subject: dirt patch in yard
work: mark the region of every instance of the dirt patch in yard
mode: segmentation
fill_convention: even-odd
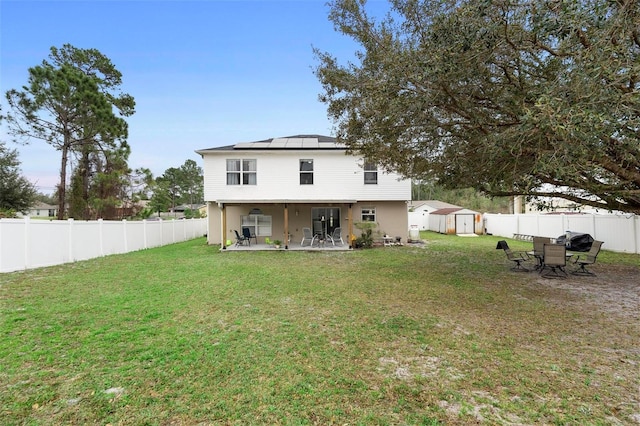
[[[597,269],[593,268],[597,276],[576,276],[569,273],[568,278],[537,278],[537,284],[552,289],[563,290],[568,297],[562,298],[555,301],[582,311],[596,309],[602,312],[619,317],[620,321],[628,322],[635,327],[640,327],[640,267],[620,265],[599,265]],[[562,292],[556,294],[561,297]],[[571,265],[566,269],[570,271]]]
[[[544,299],[548,302],[577,313],[574,319],[577,326],[574,335],[566,338],[577,342],[584,348],[584,352],[573,354],[574,359],[579,360],[586,365],[592,365],[599,377],[610,377],[614,379],[609,385],[620,385],[617,390],[617,398],[612,397],[609,403],[609,409],[614,416],[607,419],[610,424],[640,424],[640,395],[638,391],[640,384],[640,347],[638,343],[640,334],[640,267],[624,265],[606,265],[602,264],[592,269],[596,276],[576,276],[571,274],[565,279],[555,279],[537,278],[534,284],[544,288]],[[567,270],[572,270],[572,264]]]
[[[567,278],[543,278],[537,272],[513,273],[513,281],[509,287],[520,296],[528,300],[527,307],[535,306],[538,302],[553,309],[540,309],[546,314],[526,322],[525,326],[508,321],[500,322],[500,316],[488,315],[485,310],[464,311],[462,316],[439,323],[433,333],[443,330],[451,336],[452,350],[434,350],[427,345],[424,350],[411,353],[391,350],[378,359],[379,371],[390,379],[411,384],[415,380],[430,391],[441,388],[451,392],[434,401],[448,419],[448,424],[494,424],[509,425],[562,423],[572,416],[562,417],[564,412],[573,410],[580,415],[590,413],[596,423],[619,425],[640,425],[640,297],[640,266],[599,264],[591,268],[597,276],[577,276],[569,274]],[[504,345],[503,351],[486,351],[486,359],[473,360],[474,352],[464,342],[477,339],[479,349]],[[527,368],[513,369],[514,376],[503,376],[501,364],[514,368],[508,361],[510,356],[521,359]],[[538,419],[532,414],[537,404],[542,413]],[[504,331],[504,340],[492,332],[497,329]],[[531,389],[525,389],[519,384],[529,382]],[[537,373],[530,373],[530,365],[535,365]],[[575,265],[567,265],[567,272],[573,271]],[[485,388],[478,388],[477,383],[483,383]],[[528,403],[528,409],[518,409]]]

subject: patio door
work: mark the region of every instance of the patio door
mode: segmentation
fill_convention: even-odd
[[[312,229],[314,234],[318,234],[324,236],[332,233],[335,228],[340,227],[340,209],[336,207],[314,207],[312,210],[312,221],[313,227]]]

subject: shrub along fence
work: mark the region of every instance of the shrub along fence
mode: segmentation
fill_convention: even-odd
[[[207,219],[120,221],[75,221],[71,219],[64,221],[54,220],[50,221],[34,220],[26,217],[21,219],[0,219],[0,273],[43,267],[78,261],[114,254],[123,253],[170,244],[200,237],[207,233]]]
[[[605,242],[603,249],[619,252],[634,253],[640,253],[640,217],[632,214],[624,215],[574,214],[490,214],[484,213],[484,220],[485,233],[512,238],[516,234],[556,238],[562,235],[567,231],[590,234],[593,238]]]

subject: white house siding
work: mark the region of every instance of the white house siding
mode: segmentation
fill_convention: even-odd
[[[204,184],[205,199],[211,201],[237,202],[254,201],[302,201],[323,200],[328,201],[379,200],[409,200],[411,195],[411,186],[409,180],[399,180],[397,175],[378,172],[378,185],[365,185],[363,169],[359,165],[357,158],[345,155],[340,151],[236,151],[230,152],[222,151],[204,156],[205,179]],[[257,159],[257,185],[226,185],[226,159]],[[314,185],[299,185],[299,163],[300,159],[314,159]]]

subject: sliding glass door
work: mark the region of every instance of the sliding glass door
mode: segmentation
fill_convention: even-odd
[[[313,233],[324,237],[331,234],[335,228],[340,227],[340,209],[336,207],[314,207],[312,210],[312,215]]]

